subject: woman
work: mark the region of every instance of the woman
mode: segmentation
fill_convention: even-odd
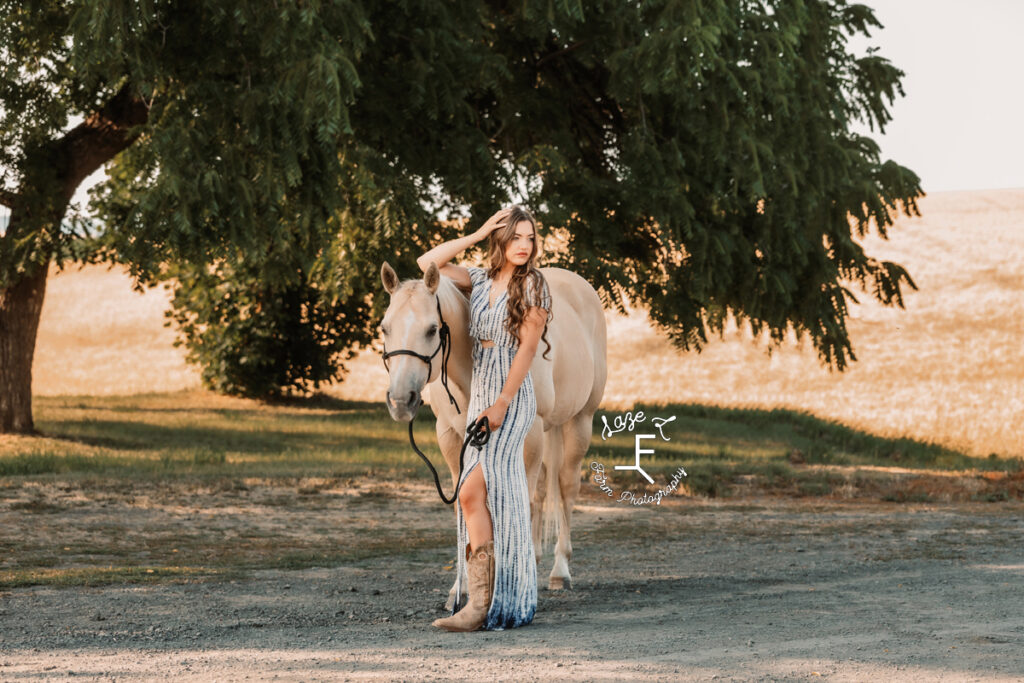
[[[440,244],[420,257],[417,262],[425,272],[433,261],[440,264],[439,271],[470,292],[470,335],[474,337],[472,386],[466,426],[486,416],[492,434],[482,449],[466,448],[464,472],[458,499],[457,593],[452,615],[433,621],[433,625],[449,631],[499,630],[530,624],[537,606],[536,562],[532,537],[529,492],[523,454],[524,441],[536,415],[536,400],[529,370],[541,339],[547,344],[544,357],[551,349],[545,334],[552,304],[547,282],[533,263],[537,254],[535,222],[529,212],[518,206],[497,211],[476,233]],[[489,236],[489,268],[454,266],[447,262],[473,244]],[[459,610],[463,576],[468,579],[469,601]]]

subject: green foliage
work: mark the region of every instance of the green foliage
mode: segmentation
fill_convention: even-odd
[[[876,52],[849,53],[847,37],[880,26],[868,7],[839,0],[670,0],[515,3],[411,0],[242,3],[223,0],[25,3],[0,0],[0,30],[7,63],[0,72],[0,145],[5,187],[14,192],[40,163],[33,146],[60,134],[72,114],[87,115],[125,87],[148,108],[136,141],[107,167],[111,178],[95,191],[92,206],[105,223],[100,256],[126,262],[142,284],[193,273],[176,294],[176,317],[195,356],[207,365],[229,350],[236,358],[212,372],[232,387],[246,386],[240,377],[241,359],[280,351],[275,335],[306,330],[305,349],[349,347],[364,341],[388,303],[378,292],[381,260],[415,274],[415,258],[439,241],[462,233],[448,218],[469,218],[474,226],[514,195],[535,209],[543,232],[564,231],[569,249],[548,258],[593,282],[607,305],[621,307],[623,293],[646,308],[679,348],[700,350],[732,315],[781,344],[789,328],[811,337],[823,362],[840,370],[856,359],[845,325],[851,282],[885,304],[902,306],[903,285],[916,286],[902,266],[870,257],[856,241],[873,225],[883,237],[900,211],[913,215],[921,189],[916,174],[881,155],[873,140],[850,131],[856,120],[883,131],[903,73]],[[313,319],[344,313],[348,323],[334,335],[315,323],[284,322],[301,304],[319,300]],[[326,369],[305,351],[277,378],[327,377]],[[264,318],[265,331],[245,317],[256,302],[292,307]],[[23,229],[17,232],[48,259],[59,240]],[[195,286],[235,292],[215,308]]]
[[[310,393],[323,383],[340,379],[345,370],[342,361],[354,357],[353,342],[368,344],[371,340],[367,332],[368,306],[365,302],[339,299],[317,288],[301,270],[296,270],[293,278],[267,277],[268,268],[252,259],[241,258],[229,264],[225,262],[210,270],[182,264],[167,273],[178,282],[168,316],[176,322],[182,338],[175,343],[187,345],[189,361],[200,364],[203,385],[220,393],[273,400],[290,393]]]

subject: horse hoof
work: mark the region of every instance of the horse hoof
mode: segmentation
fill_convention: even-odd
[[[556,590],[571,589],[571,577],[550,577],[549,580],[548,589],[554,591]]]

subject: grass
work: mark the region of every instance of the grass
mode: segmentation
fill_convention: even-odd
[[[43,438],[6,437],[0,443],[0,477],[87,477],[160,480],[166,478],[237,479],[251,477],[280,480],[316,477],[373,477],[379,479],[427,479],[426,467],[408,445],[406,428],[392,421],[382,404],[318,398],[308,405],[270,406],[193,391],[125,397],[40,397],[36,403],[37,423]],[[640,442],[655,453],[643,456],[643,467],[662,487],[681,466],[687,471],[686,486],[693,495],[724,495],[739,477],[755,476],[767,488],[789,487],[797,495],[821,495],[847,482],[845,475],[804,465],[895,467],[924,471],[966,470],[1013,473],[1022,470],[1022,459],[972,456],[938,444],[874,435],[799,411],[724,408],[691,404],[634,405],[634,413],[643,412],[647,421],[638,425],[635,433],[652,433],[653,417],[675,418],[663,428],[664,437]],[[598,411],[588,461],[601,461],[608,471],[634,461],[634,435],[630,432],[602,435],[603,417],[612,425],[618,412]],[[442,472],[444,463],[436,446],[432,414],[425,410],[414,426],[417,440]],[[621,474],[616,477],[626,484],[640,476]]]
[[[727,494],[739,477],[758,482],[759,488],[798,495],[828,495],[851,483],[849,474],[804,465],[828,465],[910,469],[925,472],[972,471],[1016,473],[1024,470],[1024,460],[1017,458],[975,457],[941,445],[907,438],[894,438],[874,435],[800,411],[781,409],[766,410],[717,407],[691,404],[635,404],[632,413],[646,416],[634,433],[658,433],[650,427],[655,417],[676,419],[662,427],[668,439],[642,440],[642,448],[653,448],[656,453],[642,456],[643,467],[658,482],[646,489],[655,490],[666,483],[679,466],[686,468],[686,486],[691,493],[715,497]],[[599,460],[609,472],[615,466],[634,463],[634,434],[625,432],[604,439],[597,429],[587,461]],[[605,413],[609,424],[621,413]]]
[[[202,567],[152,566],[110,566],[104,567],[59,568],[35,568],[0,571],[0,588],[11,588],[38,585],[45,585],[59,587],[94,586],[111,584],[187,582],[234,578],[240,576],[240,572],[231,570],[219,570]]]
[[[371,475],[389,477],[413,476],[424,465],[409,448],[406,429],[390,420],[382,404],[332,399],[326,408],[322,400],[313,409],[299,406],[271,407],[254,402],[213,396],[197,391],[120,397],[38,397],[35,402],[36,427],[44,434],[42,438],[3,437],[0,441],[0,476],[59,475],[81,474],[153,478],[187,475],[214,477],[237,475],[264,477],[355,476]],[[417,442],[436,442],[432,419],[419,419],[415,427]]]
[[[249,401],[218,397],[195,391],[122,397],[40,397],[34,407],[42,438],[4,437],[0,444],[0,476],[89,475],[156,479],[179,476],[223,477],[228,476],[266,477],[369,476],[388,478],[425,477],[425,466],[409,446],[405,425],[392,422],[382,404],[334,399],[325,404],[322,398],[312,405],[268,406]],[[799,411],[724,408],[691,404],[634,405],[634,414],[641,410],[648,419],[634,431],[652,433],[651,417],[676,418],[663,426],[664,437],[640,442],[643,448],[652,448],[656,453],[642,456],[645,470],[667,475],[684,466],[690,478],[758,474],[783,477],[793,476],[792,463],[897,467],[925,470],[973,470],[1015,472],[1021,468],[1021,459],[971,456],[943,446],[910,439],[877,436]],[[599,460],[609,467],[634,462],[634,435],[626,431],[602,438],[603,415],[611,424],[619,412],[598,411],[588,460]],[[429,446],[435,466],[444,464],[436,447],[433,414],[425,409],[415,423],[416,443]]]

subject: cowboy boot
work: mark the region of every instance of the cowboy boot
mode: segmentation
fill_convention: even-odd
[[[469,599],[464,607],[454,615],[436,620],[431,625],[450,631],[471,631],[479,629],[483,624],[491,602],[494,578],[493,539],[471,553],[467,563],[467,572]]]
[[[472,598],[472,594],[470,588],[471,584],[469,580],[468,572],[471,556],[471,549],[469,544],[465,544],[465,548],[464,561],[467,573],[466,580],[463,582],[466,587],[465,591],[462,593],[467,603],[463,607],[458,613],[459,615],[464,610],[468,603]],[[435,619],[431,624],[443,628],[442,623],[447,623],[447,620],[452,618],[456,615],[452,615],[448,617]],[[457,603],[455,600],[455,592],[450,595],[453,601],[453,607],[448,609],[453,609]],[[455,591],[455,587],[453,586],[453,591]]]

